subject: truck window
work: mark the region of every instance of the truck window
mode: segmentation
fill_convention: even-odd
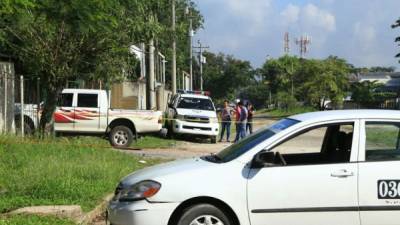
[[[97,108],[98,106],[98,95],[96,94],[78,94],[78,102],[77,106],[80,107]]]
[[[58,105],[62,107],[72,107],[73,99],[73,94],[71,93],[63,93],[59,99]]]

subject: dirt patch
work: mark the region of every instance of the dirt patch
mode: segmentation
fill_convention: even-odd
[[[216,153],[229,146],[233,143],[229,142],[219,142],[215,144],[212,144],[208,142],[199,140],[184,140],[177,145],[170,148],[156,149],[134,150],[118,150],[130,154],[135,154],[144,157],[154,157],[170,159],[179,159],[195,157],[205,155]],[[254,131],[267,126],[277,121],[275,119],[261,118],[254,118],[254,122],[253,129]],[[235,138],[233,133],[231,136],[231,141]],[[231,125],[234,126],[234,124]]]

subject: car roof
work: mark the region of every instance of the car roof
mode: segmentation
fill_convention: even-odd
[[[210,99],[210,97],[208,96],[197,94],[180,94],[181,97],[188,98],[195,98],[206,99]]]
[[[334,120],[357,119],[400,119],[400,111],[396,110],[374,110],[337,110],[327,111],[313,112],[295,115],[288,118],[301,121],[319,121]]]

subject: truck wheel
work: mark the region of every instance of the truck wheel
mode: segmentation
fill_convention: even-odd
[[[129,147],[133,140],[134,136],[132,130],[125,126],[115,126],[111,131],[109,135],[109,139],[112,146],[117,147]]]
[[[211,142],[212,144],[216,144],[217,142],[217,136],[212,136],[211,138]]]
[[[34,127],[33,129],[31,123],[28,119],[24,118],[24,135],[28,135],[29,136],[34,134]],[[16,118],[15,121],[16,132],[17,134],[21,134],[21,122],[20,118]]]

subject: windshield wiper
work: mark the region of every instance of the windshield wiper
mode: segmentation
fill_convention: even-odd
[[[211,162],[218,163],[222,162],[222,159],[217,155],[213,153],[212,154],[202,157],[204,160]]]

